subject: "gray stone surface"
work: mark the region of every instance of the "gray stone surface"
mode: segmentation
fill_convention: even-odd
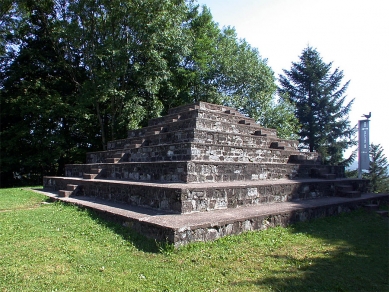
[[[162,240],[167,239],[177,245],[199,240],[212,240],[228,234],[236,234],[249,230],[259,230],[269,226],[277,225],[322,215],[336,213],[336,206],[313,211],[303,211],[299,216],[294,212],[279,213],[276,209],[303,206],[305,200],[322,200],[326,198],[358,199],[366,190],[368,181],[357,179],[345,179],[344,167],[321,165],[318,153],[298,152],[298,141],[278,138],[275,130],[262,127],[253,120],[228,107],[201,102],[193,104],[170,109],[168,115],[150,120],[147,127],[129,131],[126,138],[108,142],[107,151],[91,152],[86,155],[86,164],[76,164],[66,165],[66,177],[47,176],[43,178],[44,191],[62,195],[60,199],[79,204],[88,204],[102,201],[97,208],[105,215],[123,219],[128,226],[150,237]],[[119,210],[108,209],[104,210],[104,206],[114,208],[115,204],[120,204]],[[147,216],[138,208],[145,208]],[[218,222],[207,222],[212,218]],[[272,208],[272,214],[267,213]]]
[[[364,194],[358,198],[324,197],[315,199],[286,202],[224,210],[217,210],[210,212],[199,212],[188,214],[176,214],[109,201],[87,196],[71,198],[60,197],[55,193],[39,190],[35,190],[54,199],[79,206],[93,209],[109,219],[114,220],[151,238],[158,240],[168,240],[176,246],[187,244],[191,242],[214,240],[227,235],[234,235],[248,231],[261,230],[277,226],[285,226],[294,223],[337,214],[350,211],[372,203],[376,204],[389,201],[389,194]]]

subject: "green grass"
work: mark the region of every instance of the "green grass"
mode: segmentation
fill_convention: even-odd
[[[169,245],[159,244],[145,238],[120,225],[103,220],[92,212],[60,203],[38,204],[46,200],[44,196],[20,188],[16,189],[0,189],[0,291],[389,291],[389,220],[372,213],[358,211],[339,216],[294,225],[287,228],[275,228],[259,232],[251,232],[236,236],[226,237],[213,242],[192,244],[173,251]]]
[[[45,200],[46,197],[44,195],[40,195],[31,191],[30,189],[26,188],[9,188],[7,189],[0,189],[0,212],[7,210],[23,209],[35,207],[41,204],[41,202]]]

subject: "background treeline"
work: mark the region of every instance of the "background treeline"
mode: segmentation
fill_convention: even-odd
[[[278,89],[274,74],[264,58],[244,40],[238,39],[235,30],[230,27],[219,28],[208,9],[191,0],[3,0],[0,9],[0,187],[22,184],[41,184],[43,175],[63,175],[66,163],[85,163],[85,152],[105,150],[108,141],[125,138],[128,130],[145,126],[149,119],[166,114],[169,108],[198,101],[206,101],[230,106],[253,118],[263,126],[277,129],[279,137],[299,139],[301,150],[318,152],[325,164],[351,164],[355,157],[355,152],[348,158],[343,158],[344,150],[356,144],[356,128],[350,125],[349,116],[353,100],[346,103],[346,92],[349,82],[343,83],[343,70],[332,70],[332,63],[324,63],[316,49],[308,47],[303,50],[298,61],[280,75]]]
[[[279,128],[281,136],[288,137],[297,131],[297,121],[293,113],[293,107],[286,101],[275,101],[276,84],[274,74],[260,54],[245,41],[238,39],[235,30],[229,27],[220,29],[207,8],[198,6],[192,1],[170,0],[65,0],[15,1],[3,0],[0,6],[0,38],[1,162],[1,186],[9,186],[18,183],[41,183],[42,175],[63,175],[65,163],[85,162],[85,152],[105,149],[108,141],[126,137],[127,130],[144,126],[148,119],[165,114],[169,108],[201,100],[233,106],[252,117],[265,126]]]

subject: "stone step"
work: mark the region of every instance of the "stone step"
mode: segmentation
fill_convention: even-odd
[[[278,149],[270,149],[258,146],[249,145],[241,140],[235,140],[236,145],[225,145],[221,146],[216,144],[207,143],[203,140],[200,144],[199,142],[186,143],[151,145],[135,149],[130,151],[131,153],[126,161],[133,162],[180,161],[181,160],[206,160],[215,161],[236,162],[289,163],[289,157],[290,151],[286,151]],[[266,141],[262,143],[266,145]]]
[[[225,115],[225,117],[214,116],[208,113],[201,113],[200,117],[190,117],[186,118],[182,117],[178,120],[174,122],[170,116],[165,121],[155,121],[155,123],[160,122],[160,126],[164,126],[167,130],[167,132],[188,131],[198,130],[215,132],[230,133],[241,135],[252,135],[256,131],[262,130],[267,135],[271,137],[276,137],[276,130],[263,128],[253,120],[251,121],[249,118]],[[129,138],[144,136],[143,131],[141,135],[137,132],[129,132]],[[148,127],[153,127],[157,125],[152,124]],[[134,143],[134,141],[132,140],[126,143]],[[110,149],[116,146],[112,146],[110,142]],[[148,135],[153,140],[152,135]],[[238,123],[242,120],[241,124]]]
[[[73,192],[74,191],[64,190],[59,190],[58,193],[59,197],[63,197],[67,198],[71,196]]]
[[[138,137],[138,138],[142,137],[155,135],[160,133],[166,131],[165,127],[158,125],[152,125],[140,129],[128,131],[128,138],[134,138]]]
[[[91,168],[89,173],[92,174],[99,174],[101,171],[101,169],[97,168]]]
[[[339,192],[338,195],[339,197],[352,198],[359,198],[361,196],[361,192],[359,191],[341,191],[343,192]]]
[[[286,178],[291,179],[314,179],[311,175],[311,170],[312,166],[307,164],[303,165],[291,164],[287,163],[287,158],[270,161],[270,158],[264,157],[264,161],[255,160],[239,161],[239,158],[229,161],[217,161],[218,157],[215,153],[215,158],[211,157],[207,161],[203,160],[196,160],[195,157],[187,152],[181,155],[172,152],[171,160],[158,160],[157,153],[153,160],[143,162],[142,153],[136,154],[132,154],[128,162],[99,164],[103,168],[104,173],[99,174],[99,178],[104,178],[126,180],[142,180],[172,182],[193,182],[197,183],[212,182],[220,182],[274,180]],[[90,168],[97,165],[91,164],[89,165],[67,165],[65,169],[67,177],[83,177],[83,174],[91,174]],[[336,182],[340,185],[343,181],[340,180]],[[327,181],[319,177],[316,177],[316,179]],[[341,174],[340,169],[337,173]]]
[[[189,111],[177,113],[169,113],[168,115],[161,117],[150,119],[148,122],[148,127],[145,129],[150,128],[161,127],[178,121],[179,120],[188,120],[195,119],[198,115],[198,111],[192,111]],[[139,132],[144,132],[144,130],[135,130],[135,131],[135,133],[141,131]],[[131,134],[133,131],[130,131],[129,134]]]
[[[174,123],[181,119],[181,116],[179,115],[171,115],[169,116],[163,117],[150,120],[149,122],[149,126],[147,127],[161,127],[163,124],[164,126],[169,124]]]
[[[145,139],[143,138],[139,139],[133,139],[131,142],[131,144],[142,144],[143,143]]]
[[[159,134],[168,132],[168,127],[164,126],[159,126],[155,127],[155,126],[153,127],[149,129],[147,129],[146,133],[145,131],[145,136],[152,136],[157,135]]]
[[[277,226],[286,226],[301,221],[305,221],[323,217],[323,213],[328,216],[334,215],[361,207],[370,199],[388,201],[388,195],[378,194],[365,194],[360,198],[353,199],[334,197],[328,197],[297,202],[287,202],[223,210],[218,210],[211,212],[199,212],[182,215],[144,208],[89,197],[75,198],[59,198],[49,192],[40,192],[51,198],[94,210],[106,218],[122,224],[154,240],[167,241],[178,247],[195,241],[211,241],[226,236],[254,230],[258,231]]]
[[[274,133],[269,131],[264,130],[260,129],[262,130],[257,130],[252,134],[256,136],[261,136],[265,137],[270,136],[276,136],[275,131]]]
[[[118,163],[119,162],[121,158],[106,158],[105,161],[107,163]]]
[[[179,213],[208,212],[221,209],[230,209],[290,201],[301,201],[323,197],[343,197],[335,194],[335,187],[338,181],[334,180],[309,179],[293,180],[286,179],[274,181],[228,182],[212,183],[181,183],[177,182],[173,184],[159,183],[152,181],[140,181],[140,174],[136,181],[119,180],[115,175],[122,172],[114,165],[115,171],[107,174],[107,179],[101,178],[89,180],[71,177],[45,180],[44,184],[45,188],[65,189],[67,184],[79,184],[83,195],[93,197],[108,198],[113,201],[124,201],[131,205],[139,205],[153,209]],[[131,179],[130,174],[125,179]]]
[[[386,210],[379,210],[375,212],[381,216],[385,217],[389,217],[389,212]]]
[[[290,151],[298,151],[297,149],[291,146],[290,145],[289,143],[282,141],[275,141],[271,142],[269,147],[270,149],[274,149]]]
[[[175,114],[187,111],[190,111],[195,110],[200,108],[201,107],[197,104],[192,104],[188,105],[184,105],[177,107],[176,107],[169,109],[168,113],[171,114]]]
[[[325,168],[320,168],[316,167],[318,168],[312,168],[311,170],[311,174],[313,178],[325,178],[327,177],[329,173],[327,169]]]
[[[77,190],[75,189],[79,186],[77,185],[71,184],[67,184],[67,188],[66,186],[67,191],[72,191]]]
[[[342,185],[337,185],[336,187],[339,192],[350,191],[354,190],[353,189],[352,185],[348,185],[344,184]]]
[[[379,209],[379,205],[377,204],[368,204],[364,205],[364,208],[369,211],[378,211]]]
[[[119,159],[123,157],[125,154],[124,152],[117,152],[119,153],[115,153],[113,156],[113,158],[119,158]]]
[[[313,168],[311,168],[311,177],[314,178],[330,179],[334,179],[336,178],[336,174],[332,173],[330,173],[328,168],[326,167],[321,167],[317,166]]]
[[[312,156],[312,153],[306,153],[305,155],[299,154],[295,155],[295,154],[290,155],[289,158],[288,163],[299,164],[310,164],[321,165],[320,159],[319,159],[317,154],[315,152]],[[298,150],[292,147],[290,148],[292,148],[296,151]]]
[[[275,149],[279,149],[284,150],[286,145],[285,144],[285,143],[280,142],[276,141],[275,142],[271,142],[271,143],[269,147],[270,148]]]
[[[251,123],[254,123],[254,120],[242,119],[244,120],[239,120],[238,123],[239,124],[251,125]]]
[[[335,179],[336,177],[336,175],[335,174],[331,174],[327,173],[328,174],[322,174],[321,177],[325,179]]]
[[[96,174],[84,173],[83,175],[83,179],[95,179],[96,178],[98,174]]]
[[[228,110],[224,111],[224,113],[229,114],[235,116],[236,114],[236,112],[231,110]]]
[[[124,147],[124,149],[134,149],[138,148],[142,146],[142,144],[138,143],[136,144],[126,144]]]

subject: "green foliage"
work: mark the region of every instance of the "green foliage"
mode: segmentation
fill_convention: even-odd
[[[167,241],[160,241],[162,242],[156,241],[156,245],[160,253],[168,256],[172,254],[175,250],[175,248],[174,244],[170,243],[166,240]]]
[[[14,185],[18,183],[39,183],[43,175],[63,175],[65,163],[83,162],[85,152],[105,149],[108,141],[125,137],[128,130],[144,126],[148,120],[167,112],[168,108],[198,101],[204,101],[232,106],[266,126],[278,129],[282,137],[292,137],[298,126],[292,114],[294,107],[284,101],[276,102],[274,98],[276,89],[274,74],[256,49],[252,48],[245,40],[239,40],[234,29],[229,27],[221,29],[213,20],[210,11],[205,7],[201,9],[191,1],[175,0],[153,0],[137,1],[119,0],[33,1],[29,0],[13,1],[6,0],[0,9],[0,50],[5,55],[0,59],[1,151],[1,185]]]
[[[25,10],[19,28],[19,32],[28,31],[20,38],[21,42],[18,53],[3,73],[5,77],[2,81],[0,105],[2,110],[0,115],[1,129],[1,185],[12,185],[16,178],[27,183],[41,183],[43,174],[63,174],[65,163],[79,159],[80,151],[83,141],[83,136],[77,133],[77,118],[73,107],[77,85],[74,79],[74,72],[68,68],[72,66],[65,58],[62,44],[55,38],[57,27],[53,20],[55,12],[50,1],[34,2],[26,1],[23,6]]]
[[[267,65],[265,60],[262,60],[257,50],[252,48],[246,41],[243,40],[236,42],[236,31],[230,28],[225,28],[221,40],[221,50],[220,54],[221,58],[220,64],[224,74],[223,79],[220,83],[223,89],[222,93],[223,103],[238,109],[243,113],[253,118],[261,123],[265,116],[271,108],[272,98],[276,90],[275,80],[273,72]]]
[[[70,24],[64,28],[65,32],[64,37],[70,45],[74,54],[78,55],[88,76],[87,80],[81,85],[81,95],[82,103],[99,122],[102,148],[106,147],[107,141],[124,137],[128,129],[137,128],[143,121],[159,115],[163,109],[163,104],[158,96],[161,87],[168,83],[172,75],[172,69],[178,65],[182,57],[188,50],[188,43],[183,32],[182,24],[185,20],[187,7],[183,1],[158,1],[154,0],[142,1],[85,1],[73,1],[67,11]]]
[[[384,154],[384,150],[380,144],[376,145],[371,143],[369,151],[370,157],[370,161],[369,170],[365,177],[370,180],[370,191],[376,193],[389,193],[389,180],[388,167],[389,167],[387,159]]]
[[[310,47],[308,47],[303,50],[298,63],[293,63],[290,71],[284,69],[284,75],[280,75],[280,83],[279,94],[284,98],[289,100],[296,108],[295,112],[301,125],[301,129],[299,133],[301,146],[302,149],[319,152],[324,162],[330,164],[338,164],[344,162],[343,155],[343,151],[349,147],[356,144],[354,137],[356,130],[355,126],[351,128],[348,115],[350,111],[353,100],[344,106],[346,97],[345,95],[349,82],[342,85],[343,73],[338,68],[331,72],[332,63],[324,63],[317,51]],[[347,163],[353,162],[351,158]]]
[[[294,105],[290,103],[287,99],[280,98],[277,102],[272,101],[270,107],[262,119],[261,124],[268,128],[273,128],[277,130],[277,134],[280,138],[297,140],[299,138],[297,134],[300,128],[299,121],[294,113],[295,109]]]
[[[384,154],[384,150],[380,144],[369,144],[369,154],[370,158],[369,171],[362,173],[362,178],[370,180],[369,189],[370,187],[370,192],[377,193],[389,193],[389,178],[388,167],[389,167],[387,159]],[[354,170],[350,170],[345,173],[347,177],[358,178],[358,169]]]
[[[16,189],[0,189],[0,196],[0,216],[0,291],[214,291],[386,291],[389,284],[387,274],[389,261],[386,252],[388,248],[388,220],[375,214],[360,211],[298,224],[285,228],[278,227],[258,232],[249,232],[236,236],[228,236],[213,242],[195,243],[173,250],[163,244],[159,245],[165,253],[160,253],[156,242],[147,239],[118,224],[108,222],[100,218],[93,212],[58,203],[36,205],[43,197],[39,194]],[[11,196],[21,200],[20,204],[5,205]],[[25,203],[28,196],[31,203]]]
[[[213,20],[210,11],[204,6],[201,13],[194,9],[192,18],[189,24],[189,32],[193,40],[190,53],[185,59],[184,66],[180,72],[178,100],[171,100],[168,107],[200,100],[215,103],[221,103],[238,109],[244,114],[253,118],[258,122],[266,127],[276,128],[282,138],[293,138],[298,128],[298,123],[294,115],[293,105],[283,101],[275,101],[274,96],[276,89],[274,74],[257,50],[253,48],[244,40],[238,39],[234,28],[227,27],[220,30]]]

